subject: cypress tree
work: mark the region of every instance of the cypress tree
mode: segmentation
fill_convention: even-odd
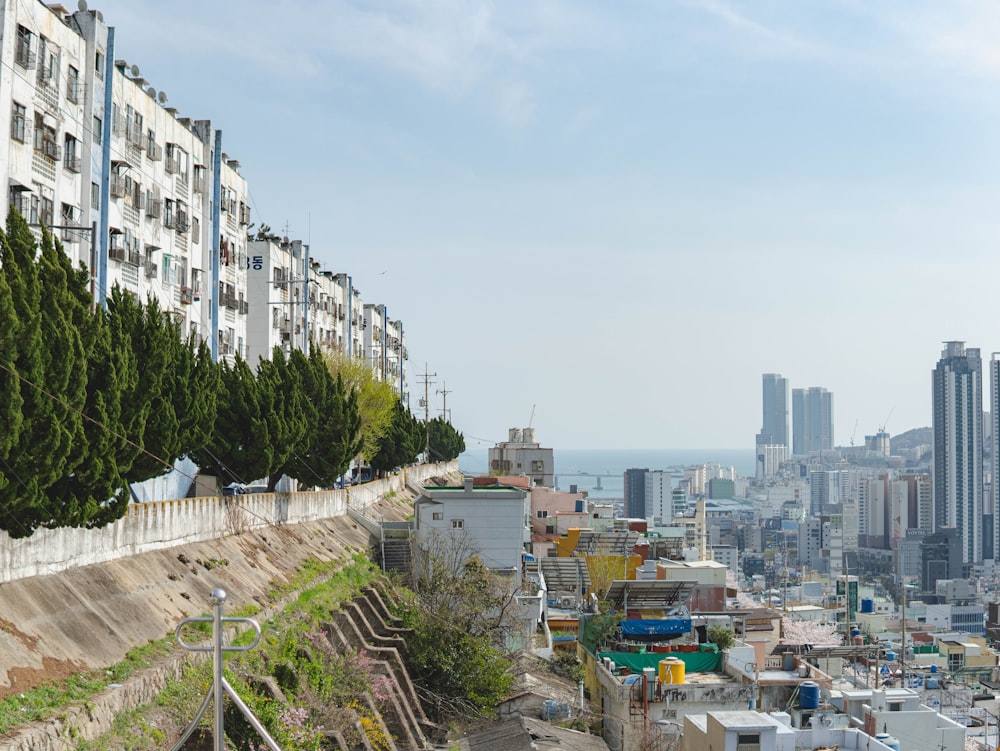
[[[393,410],[392,422],[386,435],[378,440],[378,450],[371,462],[372,467],[379,471],[386,472],[408,464],[414,463],[423,449],[426,434],[422,425],[398,399]]]
[[[79,461],[73,471],[64,476],[48,490],[50,499],[62,505],[60,524],[92,527],[106,524],[122,516],[130,499],[125,475],[140,449],[129,437],[135,426],[127,413],[138,379],[138,364],[130,342],[117,335],[111,314],[101,307],[92,312],[87,272],[83,269],[73,271],[67,256],[60,251],[57,256],[68,278],[75,279],[69,288],[75,302],[65,310],[73,315],[71,323],[80,333],[88,365],[85,386],[83,434],[78,446]]]
[[[205,471],[216,475],[223,485],[253,480],[266,475],[272,461],[271,438],[268,432],[268,423],[262,416],[260,388],[253,373],[245,361],[238,354],[233,364],[223,361],[219,367],[220,390],[214,427],[211,435],[203,445],[190,451],[189,456]]]
[[[325,357],[314,346],[307,359],[301,352],[293,352],[289,362],[290,366],[298,371],[306,401],[311,408],[306,410],[308,424],[301,446],[282,468],[281,473],[296,479],[305,486],[329,487],[348,469],[351,460],[361,449],[361,417],[356,394],[352,390],[349,394],[339,373],[335,379],[331,374]]]
[[[258,366],[257,375],[262,411],[261,415],[268,425],[267,431],[271,442],[270,462],[262,469],[267,478],[267,490],[272,493],[281,477],[281,470],[296,454],[302,450],[308,427],[316,425],[315,407],[307,402],[302,381],[303,368],[291,366],[280,348],[274,347],[271,360],[261,360]],[[298,351],[291,356],[305,358]]]
[[[7,508],[2,492],[10,485],[11,480],[6,470],[12,450],[18,446],[23,424],[21,386],[17,373],[15,360],[17,349],[17,345],[21,338],[21,325],[13,302],[11,290],[5,275],[0,270],[0,424],[4,425],[0,432],[0,508]]]
[[[429,460],[435,462],[446,462],[457,458],[465,449],[464,435],[455,430],[451,423],[440,417],[432,419],[427,425]]]
[[[72,324],[74,298],[69,289],[74,277],[68,275],[49,234],[44,231],[41,253],[25,220],[13,209],[8,213],[7,230],[0,239],[0,272],[10,293],[17,335],[5,357],[20,377],[18,386],[22,417],[16,443],[11,442],[1,463],[6,482],[0,494],[0,526],[14,537],[29,536],[38,526],[59,524],[65,510],[46,495],[49,488],[76,468],[82,459],[79,447],[83,440],[82,412],[85,401],[86,365],[80,333]],[[5,387],[11,394],[14,388],[11,380]]]
[[[133,421],[136,435],[143,450],[136,457],[127,475],[128,482],[139,482],[165,474],[173,468],[174,460],[182,454],[180,423],[176,409],[178,391],[188,388],[177,370],[182,342],[176,324],[164,314],[155,298],[149,298],[143,307],[125,293],[117,301],[116,312],[123,316],[123,332],[130,336],[133,348],[140,365],[139,378],[135,391],[134,409],[143,417],[142,422]]]

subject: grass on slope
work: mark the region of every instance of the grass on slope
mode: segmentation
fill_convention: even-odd
[[[48,683],[0,701],[0,734],[34,721],[67,717],[66,708],[73,705],[87,706],[88,700],[111,684],[124,682],[132,675],[178,649],[171,636],[131,650],[123,661],[107,669],[90,671]],[[78,740],[73,748],[83,751],[129,748],[138,751],[150,751],[161,748],[168,733],[184,727],[193,717],[211,683],[211,661],[207,660],[188,667],[180,681],[171,682],[152,705],[121,713],[116,717],[111,732],[93,741]],[[305,561],[291,581],[269,592],[275,600],[301,589],[298,599],[266,625],[262,624],[262,630],[280,629],[281,620],[290,614],[318,616],[350,598],[373,580],[378,571],[360,554],[349,566],[340,561],[323,562],[316,560]],[[249,607],[223,614],[228,617],[250,617],[258,608]],[[249,629],[234,639],[238,643],[248,644],[254,633]]]

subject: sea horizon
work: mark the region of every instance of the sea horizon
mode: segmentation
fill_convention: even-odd
[[[733,468],[739,476],[752,477],[755,470],[754,449],[686,449],[554,449],[553,454],[555,470],[556,486],[559,490],[569,490],[572,485],[596,498],[622,498],[624,490],[624,470],[632,468],[645,468],[651,470],[672,470],[678,473],[686,467],[704,464],[717,464]],[[458,457],[459,467],[464,474],[488,474],[488,448],[471,448]]]

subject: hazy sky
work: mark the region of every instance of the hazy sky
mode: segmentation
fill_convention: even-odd
[[[679,0],[597,2],[436,0],[92,1],[118,33],[117,57],[128,60],[187,117],[211,119],[249,182],[255,221],[306,241],[325,268],[351,273],[366,302],[386,303],[391,317],[403,319],[410,355],[407,376],[416,406],[424,362],[434,374],[431,405],[440,411],[443,384],[454,423],[472,447],[491,444],[531,418],[541,443],[556,448],[750,448],[761,425],[761,373],[781,372],[793,387],[824,386],[834,393],[836,441],[847,445],[857,422],[857,442],[887,419],[890,433],[930,424],[931,373],[945,339],[962,339],[988,356],[1000,347],[1000,5],[993,0]]]

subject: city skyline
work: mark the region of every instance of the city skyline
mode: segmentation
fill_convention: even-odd
[[[931,424],[930,377],[941,342],[958,338],[1000,351],[989,304],[1000,218],[992,208],[1000,198],[1000,107],[993,92],[1000,73],[990,42],[1000,30],[1000,11],[982,5],[889,2],[874,8],[821,2],[806,10],[761,3],[675,2],[607,8],[599,4],[330,3],[243,4],[240,10],[186,1],[151,6],[117,1],[93,3],[117,31],[117,51],[187,116],[212,119],[247,178],[254,221],[307,243],[322,264],[363,281],[364,298],[386,302],[407,327],[410,385],[426,365],[438,378],[431,395],[447,381],[448,407],[470,446],[492,446],[513,425],[533,422],[551,447],[751,447],[760,426],[758,377],[780,371],[794,384],[821,384],[835,394],[836,446],[884,427],[892,434]],[[511,385],[508,367],[489,367],[499,352],[517,358],[531,374]],[[916,315],[932,302],[937,313],[924,322]]]

